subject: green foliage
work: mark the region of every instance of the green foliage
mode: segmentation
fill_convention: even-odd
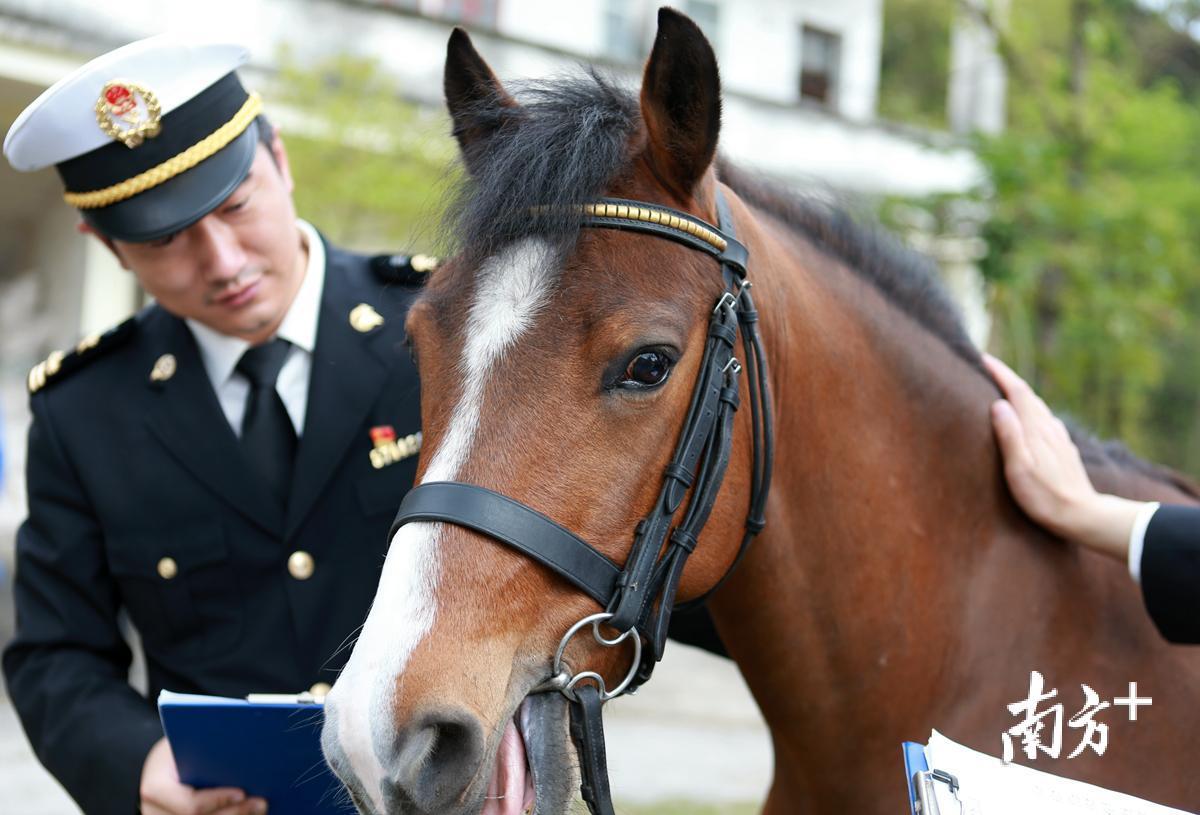
[[[1166,25],[1124,0],[1043,0],[1013,3],[1007,35],[1010,50],[1010,129],[1001,136],[981,139],[978,152],[989,173],[991,218],[983,231],[990,250],[982,268],[991,286],[994,348],[1033,382],[1050,404],[1073,415],[1102,434],[1120,437],[1138,452],[1192,472],[1200,472],[1200,413],[1197,409],[1200,285],[1200,187],[1194,178],[1200,162],[1200,115],[1177,76],[1148,77],[1131,32]],[[1083,59],[1071,60],[1072,40]]]
[[[295,198],[299,214],[315,223],[333,242],[364,250],[440,251],[437,231],[447,170],[454,153],[447,122],[441,112],[424,111],[401,99],[393,79],[370,61],[343,56],[315,66],[299,66],[285,52],[277,87],[269,95],[284,108],[279,119],[296,185]]]
[[[943,129],[946,122],[946,96],[949,79],[950,38],[955,0],[885,0],[879,100],[879,112],[882,117],[897,121]]]

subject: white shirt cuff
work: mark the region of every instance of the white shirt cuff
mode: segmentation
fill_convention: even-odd
[[[1130,536],[1128,552],[1128,567],[1133,580],[1140,585],[1140,575],[1145,533],[1152,517],[1161,505],[1157,502],[1150,502],[1143,505],[1136,514]]]

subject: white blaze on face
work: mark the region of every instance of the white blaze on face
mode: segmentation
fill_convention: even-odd
[[[403,672],[410,655],[433,625],[439,569],[438,544],[443,524],[410,522],[398,530],[389,547],[376,597],[353,653],[325,703],[336,710],[337,739],[359,781],[370,796],[376,810],[383,811],[381,787],[385,772],[379,756],[391,753],[394,724],[390,713],[396,678]],[[464,385],[447,430],[421,482],[454,480],[469,456],[474,443],[486,381],[494,365],[532,323],[547,297],[552,280],[552,252],[546,242],[530,238],[514,244],[482,265],[477,276],[475,298],[469,314],[462,357],[458,365]]]

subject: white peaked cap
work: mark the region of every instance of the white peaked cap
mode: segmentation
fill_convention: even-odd
[[[3,145],[4,155],[17,171],[34,171],[69,160],[111,143],[112,138],[98,127],[95,106],[107,82],[118,80],[144,85],[156,95],[164,116],[246,62],[250,54],[245,47],[237,43],[204,41],[173,35],[160,35],[131,43],[94,59],[57,82],[43,93],[19,115],[9,130]]]

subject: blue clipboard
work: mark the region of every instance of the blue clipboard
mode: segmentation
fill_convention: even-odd
[[[954,775],[941,769],[929,767],[925,751],[925,745],[913,742],[903,742],[902,747],[909,798],[910,809],[913,815],[948,815],[939,811],[934,787],[935,783],[945,785],[957,800],[960,786],[958,778]],[[959,807],[957,815],[962,815],[962,801],[958,800]]]
[[[908,798],[912,815],[920,815],[919,798],[918,788],[915,782],[917,772],[928,772],[929,768],[924,750],[924,745],[910,741],[902,742],[902,747],[906,779],[908,790]]]
[[[355,811],[341,785],[325,763],[320,746],[320,733],[323,720],[323,705],[292,696],[292,701],[253,702],[242,699],[162,692],[158,700],[159,715],[182,781],[196,788],[231,786],[241,788],[249,795],[266,798],[271,812],[293,815],[346,815]]]

